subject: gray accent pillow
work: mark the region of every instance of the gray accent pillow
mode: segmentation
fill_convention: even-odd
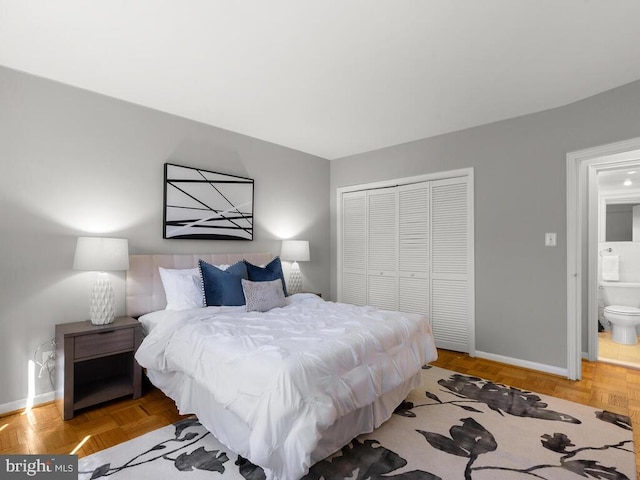
[[[286,301],[281,280],[279,279],[268,281],[255,282],[243,279],[241,281],[246,303],[246,309],[248,312],[253,311],[265,312],[273,308],[281,307],[286,305]]]

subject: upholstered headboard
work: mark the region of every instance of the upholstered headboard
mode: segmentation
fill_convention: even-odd
[[[238,254],[192,254],[170,255],[131,255],[129,269],[126,276],[126,307],[127,315],[136,317],[146,313],[164,309],[166,305],[166,299],[158,268],[167,268],[186,269],[198,266],[198,260],[201,259],[213,265],[231,264],[244,259],[256,265],[265,265],[275,257],[270,253],[240,253]]]

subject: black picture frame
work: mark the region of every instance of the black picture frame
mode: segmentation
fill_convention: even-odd
[[[164,163],[164,202],[163,239],[231,240],[253,240],[254,183],[253,179],[168,163]]]

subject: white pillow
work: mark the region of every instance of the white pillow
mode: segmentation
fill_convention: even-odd
[[[166,310],[182,310],[203,307],[202,289],[199,268],[183,269],[167,269],[159,267],[159,272],[164,289],[167,302]]]
[[[277,279],[272,281],[265,281],[257,282],[241,279],[242,287],[246,302],[246,308],[247,312],[254,311],[265,312],[273,308],[282,307],[286,305],[286,300],[284,293],[281,279]]]
[[[166,269],[159,266],[159,271],[167,302],[166,310],[172,310],[176,311],[204,307],[203,296],[202,282],[200,274],[200,269],[196,267],[188,269]],[[215,266],[221,270],[226,270],[230,265],[223,264]]]

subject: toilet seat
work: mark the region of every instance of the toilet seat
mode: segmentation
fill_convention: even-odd
[[[611,313],[632,316],[640,316],[640,308],[625,306],[613,305],[605,307],[604,312]]]

